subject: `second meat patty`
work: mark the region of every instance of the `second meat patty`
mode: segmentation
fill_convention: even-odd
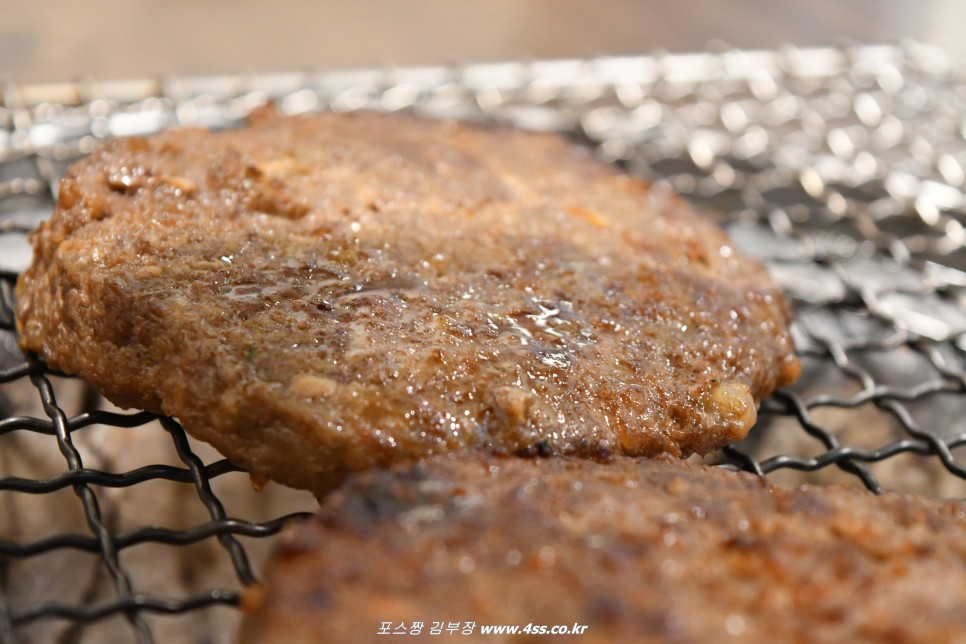
[[[799,373],[788,331],[789,310],[761,267],[735,250],[725,235],[678,198],[652,190],[559,137],[391,115],[322,115],[294,118],[267,117],[249,127],[221,133],[190,129],[112,142],[72,168],[60,186],[57,212],[34,236],[35,261],[18,283],[18,321],[23,348],[40,354],[52,367],[90,379],[113,402],[179,417],[190,434],[210,442],[259,480],[271,479],[321,493],[349,472],[437,453],[476,449],[592,455],[609,452],[641,455],[702,453],[744,437],[754,422],[758,400]]]
[[[262,578],[244,597],[245,618],[240,639],[245,644],[280,642],[379,642],[379,633],[406,632],[405,641],[438,641],[437,631],[456,622],[459,634],[447,640],[470,643],[572,641],[584,644],[749,642],[754,643],[952,643],[966,640],[966,505],[841,487],[780,488],[752,475],[664,460],[617,458],[603,464],[587,459],[530,459],[450,455],[423,460],[418,465],[361,473],[323,500],[320,515],[286,534]],[[563,626],[580,637],[555,638],[549,629]]]

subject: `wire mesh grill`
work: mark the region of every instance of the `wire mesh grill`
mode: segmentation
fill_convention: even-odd
[[[272,99],[287,114],[315,110],[405,110],[456,118],[508,121],[525,128],[564,131],[596,146],[602,155],[657,184],[687,195],[726,227],[739,247],[764,261],[796,309],[794,336],[805,368],[801,382],[765,401],[753,436],[708,459],[784,482],[849,482],[872,489],[964,497],[966,477],[962,456],[966,433],[966,85],[961,70],[939,51],[913,45],[694,54],[254,77],[168,78],[158,81],[3,88],[0,112],[0,511],[0,632],[0,641],[231,640],[241,588],[250,583],[270,536],[314,505],[312,498],[272,486],[257,495],[236,467],[187,437],[175,420],[112,409],[85,386],[24,358],[15,347],[12,283],[31,258],[25,234],[52,211],[58,180],[69,164],[109,137],[149,133],[184,124],[223,128],[239,125],[251,110]],[[174,566],[181,572],[172,579],[156,573]],[[151,514],[164,503],[178,511]]]

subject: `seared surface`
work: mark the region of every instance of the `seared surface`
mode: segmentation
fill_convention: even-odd
[[[114,140],[71,170],[60,186],[58,210],[35,236],[35,262],[18,283],[18,321],[23,349],[39,353],[52,367],[87,378],[114,403],[178,416],[190,433],[211,443],[254,476],[321,492],[348,472],[422,456],[471,448],[592,455],[614,451],[637,455],[702,453],[744,436],[755,420],[757,401],[799,372],[787,331],[787,309],[761,267],[732,249],[725,235],[675,197],[659,194],[556,137],[382,115],[361,114],[265,119],[252,127],[220,134],[194,129],[167,132],[149,139]]]
[[[423,639],[466,642],[559,641],[550,635],[513,638],[482,634],[482,625],[588,625],[578,642],[956,642],[966,639],[966,508],[961,502],[937,502],[892,494],[880,496],[849,488],[778,489],[752,476],[676,462],[618,457],[612,464],[576,459],[524,459],[452,455],[431,459],[412,468],[362,473],[324,500],[320,516],[288,533],[259,586],[245,595],[242,643],[375,642],[383,621],[411,630],[413,622],[424,622]],[[442,638],[428,634],[433,622],[476,622],[472,635]]]

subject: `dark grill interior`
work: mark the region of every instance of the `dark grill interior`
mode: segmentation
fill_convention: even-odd
[[[12,284],[31,258],[25,235],[54,208],[57,181],[69,164],[109,137],[153,132],[176,125],[235,126],[254,108],[273,98],[283,111],[378,109],[511,122],[527,128],[562,130],[598,147],[601,154],[663,187],[685,194],[728,229],[738,246],[765,262],[796,308],[795,339],[805,369],[799,384],[766,400],[752,437],[705,460],[764,474],[779,484],[847,482],[869,488],[961,498],[966,490],[962,451],[966,438],[966,88],[961,71],[938,51],[911,43],[907,46],[716,53],[261,77],[175,78],[144,82],[3,88],[0,107],[0,641],[169,641],[178,637],[231,641],[241,589],[252,582],[272,537],[287,523],[315,506],[310,496],[273,487],[256,494],[237,468],[188,438],[175,420],[113,409],[86,386],[24,359],[15,346]]]

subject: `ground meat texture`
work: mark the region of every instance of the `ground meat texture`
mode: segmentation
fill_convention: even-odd
[[[115,404],[177,416],[190,434],[211,443],[260,482],[270,479],[321,493],[350,472],[432,454],[474,449],[591,455],[610,452],[640,455],[703,453],[744,436],[754,422],[759,398],[794,379],[799,370],[787,329],[788,308],[759,265],[737,253],[723,233],[675,196],[652,190],[559,137],[395,115],[320,115],[292,118],[265,116],[248,127],[223,133],[181,128],[154,137],[113,140],[71,169],[60,185],[57,212],[34,234],[35,260],[16,285],[22,348],[40,355],[51,367],[86,378]]]
[[[754,476],[675,461],[617,457],[610,464],[571,458],[529,459],[450,455],[437,457],[410,468],[359,474],[323,502],[320,515],[286,534],[259,585],[243,596],[242,644],[376,641],[381,624],[424,622],[422,637],[429,642],[431,622],[476,622],[474,634],[455,638],[462,642],[559,641],[551,637],[482,635],[482,625],[588,625],[579,642],[959,642],[966,637],[966,505],[891,494],[877,496],[856,488],[777,488]]]

